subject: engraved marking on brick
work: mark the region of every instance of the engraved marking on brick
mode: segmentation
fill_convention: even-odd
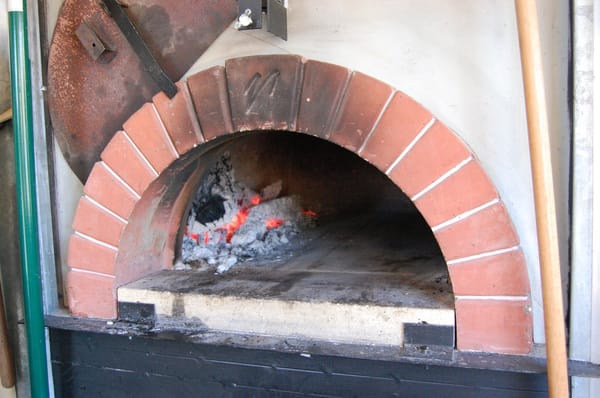
[[[280,79],[280,74],[279,70],[273,70],[263,79],[261,73],[256,73],[250,80],[244,94],[247,98],[247,107],[245,113],[247,116],[253,111],[256,104],[260,103],[259,99],[266,97],[273,97]]]

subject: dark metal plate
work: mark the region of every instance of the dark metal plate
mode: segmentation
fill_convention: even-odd
[[[267,30],[277,36],[287,41],[287,9],[284,5],[282,0],[268,0],[267,5]]]
[[[80,180],[84,182],[106,144],[127,118],[145,102],[149,101],[160,90],[115,23],[105,11],[97,0],[65,0],[59,16],[51,45],[48,63],[48,99],[51,119],[56,136],[66,160]],[[173,1],[165,0],[122,0],[126,12],[155,58],[170,78],[176,82],[227,26],[236,18],[237,4],[235,0],[212,0],[208,1],[186,0]],[[77,36],[76,31],[84,22],[102,42],[104,46],[114,52],[114,57],[104,61],[94,60]]]
[[[177,92],[177,88],[173,82],[158,63],[139,34],[135,26],[129,18],[124,9],[117,0],[102,0],[105,8],[109,13],[127,39],[130,45],[144,65],[146,71],[150,74],[161,90],[166,93],[169,98],[173,98]]]

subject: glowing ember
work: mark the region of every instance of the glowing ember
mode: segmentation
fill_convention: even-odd
[[[303,214],[310,217],[317,217],[317,213],[315,211],[308,209],[307,209],[303,211]]]
[[[280,227],[283,223],[283,220],[278,218],[270,218],[265,221],[265,225],[267,229],[267,230]]]
[[[261,195],[254,195],[250,200],[250,204],[241,208],[235,215],[231,221],[231,222],[224,226],[216,228],[215,231],[226,231],[226,237],[225,239],[227,243],[231,243],[231,240],[237,230],[245,223],[251,208],[256,206],[260,204],[262,200]],[[205,233],[204,240],[205,244],[209,245],[210,239],[207,231]],[[272,228],[278,227],[280,225],[274,225]],[[195,240],[198,242],[198,239]],[[190,235],[190,237],[194,237]]]
[[[248,205],[241,208],[234,216],[230,223],[216,228],[213,230],[225,233],[225,239],[226,243],[230,243],[234,235],[246,221],[250,212],[251,208],[257,206],[262,203],[262,199],[260,195],[256,195],[251,198]],[[277,218],[270,218],[265,220],[265,226],[267,230],[277,228],[283,225],[284,220]],[[198,244],[200,244],[200,236],[196,233],[187,233],[187,226],[184,233]],[[313,218],[317,218],[317,214],[314,210],[306,209],[301,212],[305,216]],[[209,245],[211,239],[209,232],[204,232],[203,239],[205,245]],[[222,235],[219,235],[219,240],[221,239]]]
[[[231,242],[231,239],[235,233],[245,222],[248,216],[251,207],[245,207],[240,209],[236,215],[235,215],[230,223],[222,227],[216,228],[217,231],[226,231],[226,242],[229,243]]]
[[[235,180],[229,157],[224,155],[205,177],[194,197],[184,232],[184,238],[182,242],[182,270],[191,267],[217,266],[216,273],[223,273],[239,262],[244,262],[257,256],[275,255],[283,245],[290,243],[290,239],[298,235],[302,229],[315,226],[317,213],[311,210],[303,210],[300,198],[294,195],[281,196],[283,182],[277,181],[265,187],[258,193],[239,183]]]
[[[250,203],[255,206],[260,204],[262,200],[263,199],[259,196],[261,195],[257,195],[252,198],[251,197]]]

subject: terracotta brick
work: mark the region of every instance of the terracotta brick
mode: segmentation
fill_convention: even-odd
[[[414,202],[415,204],[427,221],[429,225],[434,226],[438,225],[468,211],[476,208],[497,198],[498,194],[491,182],[480,166],[475,160],[471,160],[456,172]]]
[[[233,131],[227,86],[224,67],[217,66],[193,75],[187,79],[188,88],[204,139],[207,141],[221,135],[232,133]]]
[[[526,354],[530,352],[532,347],[532,320],[529,300],[518,300],[462,299],[458,298],[455,303],[457,332],[457,349],[462,350],[469,350],[511,354]]]
[[[160,117],[178,153],[182,155],[191,149],[203,142],[204,139],[201,133],[186,82],[177,82],[179,92],[170,100],[165,93],[161,92],[153,97],[153,102]]]
[[[239,58],[228,60],[225,65],[227,78],[233,126],[236,131],[263,130],[295,130],[302,79],[302,73],[303,65],[299,56],[291,55],[265,55]]]
[[[503,204],[498,203],[440,230],[434,233],[440,247],[447,261],[511,247],[519,245],[519,241],[510,219]]]
[[[109,213],[95,205],[86,198],[82,197],[79,202],[72,225],[75,230],[103,242],[114,246],[118,246],[125,224]]]
[[[519,249],[508,252],[491,256],[448,265],[454,295],[529,295],[530,290],[526,264],[522,251]]]
[[[150,167],[144,161],[125,136],[124,132],[118,131],[101,154],[101,159],[138,194],[142,195],[144,191],[156,176]]]
[[[72,235],[69,242],[68,256],[67,261],[69,267],[91,271],[110,275],[114,275],[115,271],[115,262],[117,254],[117,250],[109,248],[76,235]]]
[[[411,197],[420,192],[453,167],[468,157],[471,152],[458,137],[440,122],[436,122],[416,143],[412,148],[389,174],[390,178],[398,184],[407,195]],[[424,124],[428,123],[427,115],[423,115],[411,125],[412,132],[398,138],[405,147],[409,143],[405,141],[418,133]],[[376,153],[367,155],[367,150],[364,156],[369,156],[371,161],[375,162],[380,160],[381,156]],[[386,157],[382,165],[388,165],[393,155]],[[374,149],[370,147],[370,152]],[[380,146],[380,150],[385,149]]]
[[[107,277],[100,275],[70,270],[67,275],[67,286],[68,304],[71,311],[75,316],[94,318],[113,319],[117,318],[117,308],[116,295],[114,283],[114,278]]]
[[[359,72],[353,72],[334,128],[330,138],[334,142],[352,151],[358,151],[374,126],[385,105],[393,92],[393,88],[385,83]]]
[[[401,92],[396,92],[393,98],[365,146],[361,152],[361,156],[375,165],[381,170],[385,172],[419,133],[431,120],[432,116],[428,111],[415,101],[408,96]]]
[[[103,162],[97,162],[94,166],[88,178],[84,187],[84,193],[120,216],[127,219],[131,213],[138,199],[116,178],[108,171]]]
[[[325,138],[329,136],[345,91],[346,86],[349,80],[351,73],[350,69],[327,63],[309,60],[304,67],[304,73],[303,84],[299,107],[297,127],[298,131]]]
[[[146,103],[124,123],[124,130],[158,173],[160,173],[176,159],[177,155],[170,142],[170,139],[166,133],[161,121],[153,104]]]

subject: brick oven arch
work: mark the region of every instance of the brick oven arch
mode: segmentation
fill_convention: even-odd
[[[238,58],[196,74],[178,83],[179,93],[170,100],[161,92],[128,119],[107,145],[89,176],[75,214],[68,254],[67,299],[73,315],[111,319],[116,317],[116,291],[118,286],[173,264],[175,239],[189,198],[202,169],[198,156],[223,140],[246,131],[273,130],[306,133],[332,142],[354,152],[386,174],[412,200],[431,228],[445,258],[454,290],[458,349],[508,353],[528,353],[532,345],[532,323],[529,282],[524,257],[508,213],[494,186],[471,151],[460,138],[409,96],[376,79],[343,67],[290,55],[270,55]]]

